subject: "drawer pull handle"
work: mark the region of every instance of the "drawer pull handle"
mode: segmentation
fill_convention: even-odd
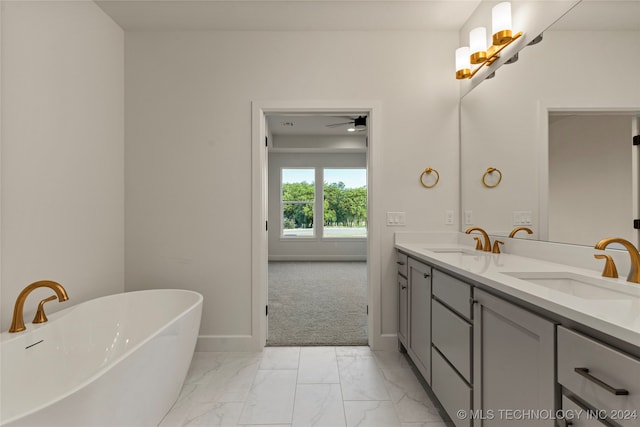
[[[401,261],[397,261],[397,264],[401,266],[405,265],[405,263]]]
[[[609,392],[615,395],[627,395],[629,394],[628,390],[619,388],[615,388],[607,384],[606,383],[590,374],[588,368],[575,368],[574,371],[585,378],[603,388]]]

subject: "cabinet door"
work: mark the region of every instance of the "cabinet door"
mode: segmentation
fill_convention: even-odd
[[[398,338],[400,342],[405,348],[407,347],[408,325],[409,320],[408,317],[408,286],[407,279],[397,274],[398,289],[399,307],[398,332]]]
[[[431,267],[410,258],[408,262],[409,272],[409,346],[408,351],[414,362],[428,384],[431,384]]]
[[[505,300],[476,289],[474,311],[474,410],[482,416],[474,422],[474,426],[553,426],[555,421],[548,419],[541,419],[535,416],[535,410],[554,412],[554,385],[555,381],[554,368],[554,324]],[[525,414],[532,414],[530,419],[519,419],[526,413],[514,411],[530,411]]]

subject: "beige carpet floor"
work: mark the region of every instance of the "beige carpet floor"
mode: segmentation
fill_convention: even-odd
[[[267,345],[277,346],[292,345],[364,345],[368,344],[367,331],[367,281],[366,262],[269,262],[268,302],[269,308]]]

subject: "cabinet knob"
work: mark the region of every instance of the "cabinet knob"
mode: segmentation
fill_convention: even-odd
[[[424,273],[424,278],[426,278],[430,277],[430,274],[428,273]]]
[[[472,305],[477,303],[478,301],[473,298],[469,298],[469,303]]]
[[[405,263],[401,261],[397,261],[397,264],[401,266],[405,265]]]

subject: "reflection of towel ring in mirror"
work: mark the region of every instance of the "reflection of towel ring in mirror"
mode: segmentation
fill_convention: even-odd
[[[498,169],[493,167],[489,167],[483,175],[482,180],[483,183],[485,187],[489,188],[493,188],[497,186],[501,181],[502,177],[502,172]],[[492,174],[493,172],[497,172],[499,175],[498,180],[493,184],[491,184],[487,183],[486,179],[488,175]]]
[[[423,187],[428,188],[432,188],[436,186],[440,178],[438,171],[432,168],[429,167],[424,170],[420,176],[420,182]],[[424,179],[425,175],[428,175],[432,173],[436,175],[435,183],[434,181],[432,185],[425,184]]]

